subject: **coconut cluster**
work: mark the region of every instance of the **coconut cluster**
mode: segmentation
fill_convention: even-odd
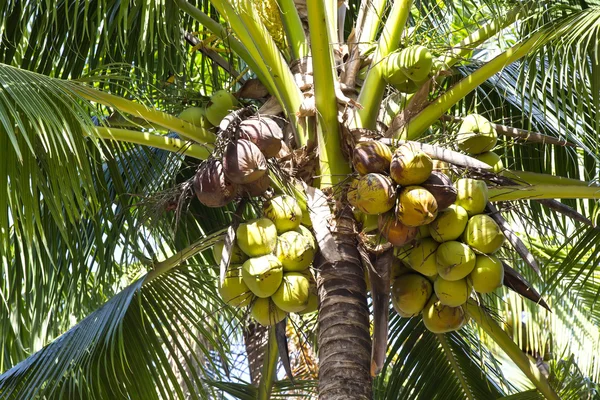
[[[219,292],[224,302],[235,307],[250,306],[250,313],[256,321],[265,326],[273,325],[283,320],[288,313],[297,313],[302,314],[316,311],[318,307],[315,279],[310,270],[316,251],[316,241],[311,231],[301,223],[303,213],[299,203],[292,196],[283,195],[272,198],[263,205],[263,217],[241,223],[236,232],[236,240],[232,247],[230,265],[227,271],[225,281],[219,288]],[[220,262],[223,243],[219,243],[212,248],[216,262]]]
[[[460,150],[489,165],[494,173],[500,173],[504,168],[502,161],[499,155],[493,151],[497,143],[497,133],[492,125],[486,118],[478,114],[471,114],[464,118],[458,130],[457,137],[457,144]]]
[[[474,291],[488,294],[503,283],[503,265],[494,254],[504,244],[504,235],[494,220],[484,213],[488,200],[488,190],[485,181],[465,178],[454,181],[441,171],[448,171],[448,167],[433,160],[411,143],[401,145],[393,151],[379,141],[359,143],[353,154],[354,169],[362,175],[350,184],[347,201],[355,208],[355,215],[364,232],[376,232],[395,247],[396,260],[392,274],[392,302],[395,310],[404,318],[421,314],[426,327],[433,332],[440,333],[460,329],[466,322],[466,314],[463,306]]]

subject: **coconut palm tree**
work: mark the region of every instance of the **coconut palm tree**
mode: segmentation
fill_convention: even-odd
[[[223,398],[318,397],[322,399],[463,398],[595,398],[598,394],[598,292],[595,249],[600,237],[595,227],[600,123],[600,2],[593,0],[527,1],[465,0],[279,1],[47,1],[0,3],[0,187],[7,188],[0,197],[1,326],[0,399],[64,398]],[[489,210],[509,238],[500,255],[505,264],[505,287],[470,300],[464,308],[471,321],[457,332],[437,334],[428,331],[420,318],[402,318],[389,307],[389,271],[394,254],[372,246],[349,207],[346,193],[354,170],[348,158],[357,144],[369,138],[393,145],[410,140],[432,157],[448,162],[452,174],[486,180],[490,196]],[[293,152],[286,159],[269,162],[275,191],[293,195],[307,204],[320,251],[312,264],[318,274],[319,316],[289,317],[285,346],[285,323],[269,330],[249,329],[247,312],[224,305],[216,289],[221,271],[209,251],[216,242],[232,235],[228,227],[260,214],[258,200],[238,199],[224,207],[210,209],[194,199],[191,181],[202,162],[224,150],[218,132],[176,117],[185,107],[206,105],[220,88],[235,92],[244,107],[237,117],[258,113],[276,115],[288,126],[286,141]],[[417,44],[428,47],[439,64],[418,86],[412,99],[384,123],[386,100],[398,91],[388,84],[387,62],[398,50]],[[468,114],[485,114],[501,137],[497,150],[505,167],[495,172],[486,164],[456,151],[456,127]],[[277,367],[280,356],[292,372],[280,380]],[[281,174],[283,160],[292,165],[290,175]],[[372,291],[368,294],[364,271],[369,271]]]

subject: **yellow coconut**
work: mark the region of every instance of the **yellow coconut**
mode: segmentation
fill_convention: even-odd
[[[274,303],[282,310],[288,312],[298,312],[303,310],[307,307],[309,298],[309,288],[310,284],[308,279],[304,274],[297,272],[288,272],[283,275],[281,284],[275,293],[271,297]]]
[[[504,244],[504,236],[498,224],[490,217],[484,214],[479,214],[470,218],[463,234],[463,241],[476,250],[482,253],[490,254],[495,252]]]
[[[497,257],[490,255],[478,255],[476,258],[476,263],[474,268],[470,275],[470,280],[475,291],[479,293],[489,293],[494,291],[494,290],[502,285],[504,278],[504,268],[502,262]]]
[[[276,306],[273,301],[269,298],[257,298],[253,303],[251,310],[251,314],[254,319],[260,324],[264,326],[269,326],[274,325],[281,321],[285,319],[287,313]]]
[[[456,241],[447,241],[439,245],[436,251],[436,260],[438,273],[444,280],[454,281],[465,278],[473,269],[475,265],[475,255],[471,249],[466,244]]]
[[[349,203],[365,214],[381,214],[393,208],[395,203],[395,187],[391,179],[384,175],[375,173],[369,173],[352,182],[347,195]]]
[[[391,290],[392,303],[396,311],[403,316],[414,316],[421,312],[432,294],[432,287],[431,282],[424,277],[418,274],[406,274],[395,280]]]
[[[480,214],[484,211],[488,201],[488,189],[486,183],[481,180],[466,178],[461,178],[454,183],[457,190],[457,198],[455,203],[465,209],[469,216]]]
[[[244,282],[248,287],[257,297],[264,298],[269,297],[276,292],[281,283],[283,274],[283,267],[278,258],[271,254],[262,256],[251,258],[244,262],[242,266],[242,275]]]
[[[409,257],[410,253],[414,247],[416,243],[409,243],[409,244],[399,247],[394,247],[394,255],[395,257],[406,265],[409,265]]]
[[[401,82],[402,78],[397,71],[401,71],[403,75],[413,81],[420,82],[427,78],[433,66],[433,59],[432,55],[426,47],[418,45],[414,45],[406,48],[397,53],[394,53],[387,58],[384,65],[384,76],[391,82]]]
[[[474,155],[473,157],[487,164],[491,167],[493,172],[497,173],[501,172],[504,168],[503,163],[499,155],[492,151],[488,151],[480,154]]]
[[[427,224],[433,221],[437,215],[437,204],[435,198],[430,192],[423,188],[418,186],[410,186],[403,188],[400,194],[396,211],[397,218],[403,225],[415,227]]]
[[[428,155],[424,153],[413,143],[406,143],[399,146],[393,154],[390,165],[390,176],[395,182],[403,186],[419,184],[427,180],[432,172],[433,165],[432,160]]]
[[[354,150],[352,160],[354,168],[359,174],[364,175],[368,173],[386,173],[389,169],[392,156],[392,153],[389,147],[381,142],[373,140],[359,143]]]
[[[497,133],[488,120],[483,116],[476,114],[471,114],[464,118],[460,126],[457,139],[458,148],[470,154],[480,154],[492,150],[497,142]]]
[[[415,244],[415,246],[410,250],[407,261],[408,265],[414,270],[426,276],[437,276],[436,251],[439,245],[436,241],[431,238],[424,238]]]
[[[288,231],[279,236],[276,247],[275,254],[282,264],[285,271],[304,271],[312,264],[316,251],[316,249],[311,241],[302,234],[296,231]]]
[[[453,240],[457,240],[462,234],[466,226],[469,219],[468,215],[465,209],[458,205],[454,204],[440,212],[435,220],[429,224],[429,228],[432,238],[438,242],[443,242]]]
[[[434,294],[425,307],[422,312],[423,323],[428,330],[434,333],[445,333],[458,330],[467,323],[467,317],[465,311],[462,307],[454,307],[443,305]]]
[[[273,221],[279,234],[296,229],[300,226],[302,219],[302,211],[299,202],[291,196],[285,195],[281,195],[273,198],[264,204],[263,211],[263,216]]]
[[[275,249],[277,241],[277,230],[275,224],[270,220],[266,218],[261,218],[257,219],[254,219],[239,225],[236,231],[236,240],[239,247],[244,253],[251,257],[259,256],[272,253]]]
[[[242,276],[242,266],[231,264],[227,270],[223,285],[219,286],[218,290],[220,295],[224,302],[234,307],[242,307],[248,305],[255,298],[253,294],[245,283]]]
[[[465,278],[455,281],[448,281],[438,276],[434,283],[434,291],[440,302],[446,306],[457,307],[465,303],[469,296],[469,286]]]
[[[315,238],[313,234],[308,228],[303,225],[300,225],[295,231],[301,234],[307,239],[308,239],[310,246],[316,250],[317,248],[317,243]]]
[[[231,248],[231,253],[230,264],[240,264],[249,258],[239,247],[235,242]],[[214,258],[217,265],[221,263],[222,255],[223,248],[225,243],[223,239],[215,244],[212,248],[212,253]]]

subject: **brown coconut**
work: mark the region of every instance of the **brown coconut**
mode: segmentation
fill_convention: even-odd
[[[275,120],[265,117],[261,117],[259,118],[250,118],[245,120],[240,123],[240,137],[249,140],[258,146],[265,157],[275,157],[281,149],[282,145],[283,134],[282,130]]]
[[[245,193],[251,197],[257,197],[262,195],[269,189],[271,184],[271,180],[269,174],[265,174],[257,180],[248,184],[240,186],[240,192]]]
[[[450,178],[446,175],[438,171],[433,171],[427,180],[420,185],[429,191],[433,195],[436,200],[438,208],[438,211],[445,209],[455,202],[457,197],[457,192]]]
[[[235,142],[231,142],[227,145],[224,156],[223,170],[225,174],[232,182],[240,184],[247,184],[255,181],[262,177],[267,172],[267,163],[265,157],[257,146],[249,140],[244,139],[240,139]]]
[[[221,161],[212,159],[203,164],[196,174],[194,180],[194,190],[197,197],[201,203],[209,207],[223,207],[232,201],[236,196],[238,192],[238,186],[229,180],[224,173]]]
[[[388,146],[378,141],[372,140],[367,142],[359,143],[354,150],[353,155],[352,162],[355,169],[359,174],[364,175],[368,173],[386,173],[389,169],[392,156],[392,152]]]
[[[403,246],[408,243],[409,243],[415,239],[419,231],[419,227],[409,227],[401,223],[395,216],[393,212],[384,214],[380,214],[378,220],[378,225],[380,233],[393,245],[399,247]]]

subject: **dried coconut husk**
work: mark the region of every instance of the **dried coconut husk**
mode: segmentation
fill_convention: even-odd
[[[262,195],[270,188],[271,184],[271,180],[269,174],[265,174],[257,180],[248,184],[240,186],[240,191],[246,194],[251,197],[257,197]]]
[[[238,192],[238,186],[227,178],[224,173],[221,161],[212,159],[203,164],[196,174],[193,185],[195,193],[199,201],[206,206],[211,207],[222,207],[233,201]]]
[[[265,157],[257,146],[249,140],[244,139],[240,139],[229,143],[226,148],[224,155],[223,169],[225,174],[232,182],[240,184],[247,184],[255,181],[262,177],[267,172],[267,163]]]
[[[420,185],[421,186],[426,189],[433,195],[436,200],[438,208],[438,211],[445,209],[455,202],[457,197],[457,192],[450,178],[446,175],[438,171],[433,171],[427,180]]]
[[[282,130],[275,120],[265,117],[261,117],[259,118],[249,118],[240,123],[240,137],[248,140],[257,145],[265,157],[276,157],[282,146],[283,135]]]

